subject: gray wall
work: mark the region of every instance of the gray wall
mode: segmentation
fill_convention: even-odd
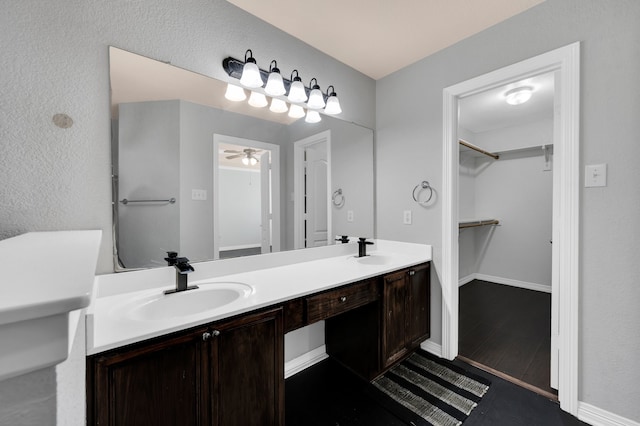
[[[637,163],[639,158],[640,110],[640,2],[632,0],[548,0],[542,4],[403,69],[377,82],[376,124],[377,134],[377,237],[434,244],[434,257],[432,330],[435,342],[441,342],[441,296],[439,276],[441,272],[441,202],[430,208],[420,208],[411,200],[410,190],[423,179],[429,180],[437,190],[442,187],[442,92],[443,88],[576,41],[581,41],[581,164],[608,163],[608,186],[604,188],[581,188],[579,336],[579,400],[636,421],[640,421],[640,370],[636,362],[640,349],[640,313],[638,309],[640,265],[636,257],[640,249],[640,223],[637,219],[640,208],[640,194],[637,183]],[[412,226],[402,225],[402,212],[412,208],[415,222]]]
[[[0,50],[4,53],[0,71],[0,204],[0,239],[31,231],[77,229],[103,229],[103,236],[97,273],[112,272],[110,134],[108,46],[112,45],[220,79],[227,78],[220,63],[227,56],[242,57],[246,49],[251,48],[259,64],[266,66],[271,59],[277,58],[280,70],[298,69],[304,79],[315,77],[324,85],[333,84],[338,92],[344,112],[340,117],[373,128],[375,124],[375,81],[248,14],[223,0],[188,0],[177,2],[171,0],[55,1],[24,0],[4,2],[0,19]],[[14,399],[1,407],[0,424],[4,412],[32,412],[38,418],[26,420],[23,424],[54,424],[56,415],[49,404],[45,410],[35,411],[31,387],[36,382],[44,383],[40,393],[56,400],[59,413],[76,412],[73,408],[84,398],[83,374],[66,374],[64,365],[58,368],[58,393],[48,378],[54,368],[31,374],[27,379],[0,384],[0,392],[10,392]],[[52,124],[52,115],[66,112],[74,121],[73,127],[63,130]],[[76,362],[84,356],[79,350],[66,364]]]

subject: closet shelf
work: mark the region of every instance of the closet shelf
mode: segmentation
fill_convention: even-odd
[[[459,229],[462,229],[476,227],[492,225],[499,225],[499,220],[495,219],[467,219],[459,221]]]

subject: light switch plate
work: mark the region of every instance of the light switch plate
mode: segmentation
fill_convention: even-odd
[[[406,225],[410,225],[412,222],[412,211],[410,210],[405,210],[403,213],[403,223]]]
[[[207,190],[203,189],[192,189],[192,200],[196,200],[201,201],[207,200]]]
[[[595,165],[589,165],[585,166],[585,187],[603,187],[607,186],[607,164],[597,164]]]
[[[354,220],[354,214],[353,210],[348,210],[347,213],[347,222],[353,222]]]

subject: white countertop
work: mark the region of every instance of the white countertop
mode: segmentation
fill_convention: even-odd
[[[86,307],[90,304],[102,231],[73,231],[33,232],[0,241],[0,258],[4,267],[0,281],[0,341],[4,342],[0,347],[0,380],[11,377],[61,362],[68,356],[69,338],[69,313]],[[75,314],[73,319],[78,320],[79,315]]]
[[[118,308],[133,299],[175,287],[173,268],[96,276],[96,295],[87,313],[87,355],[94,354],[161,335],[241,314],[292,299],[376,276],[399,269],[430,261],[432,255],[431,246],[427,245],[376,240],[375,245],[367,247],[371,262],[364,263],[356,259],[357,245],[353,243],[289,252],[209,262],[193,265],[198,273],[189,274],[189,283],[211,286],[216,283],[235,282],[247,284],[253,288],[253,293],[212,311],[166,320],[134,320],[122,317]],[[215,270],[224,271],[224,275],[216,274]],[[309,256],[315,256],[317,260],[309,260]],[[383,263],[374,261],[383,258]],[[150,279],[156,280],[154,286]]]

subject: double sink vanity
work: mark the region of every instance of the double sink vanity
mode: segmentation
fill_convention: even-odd
[[[87,313],[87,424],[116,425],[153,424],[284,425],[284,334],[324,320],[326,354],[367,380],[375,378],[429,337],[430,272],[431,246],[376,240],[366,257],[358,257],[358,246],[354,243],[197,264],[188,282],[199,289],[165,295],[163,291],[175,287],[173,267],[96,277],[92,301]]]

